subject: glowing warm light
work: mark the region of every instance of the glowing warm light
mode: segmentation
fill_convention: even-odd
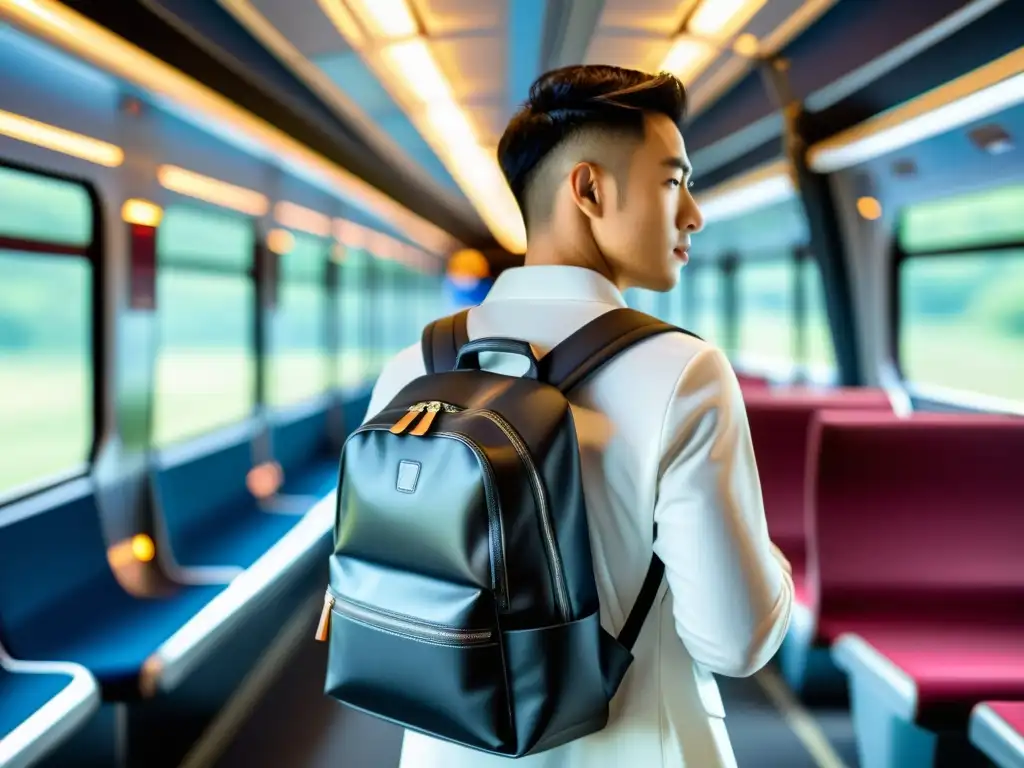
[[[829,173],[852,167],[964,126],[1020,104],[1024,99],[1024,46],[994,61],[918,97],[899,108],[893,109],[813,146],[808,153],[808,166],[818,173]]]
[[[526,248],[525,228],[517,205],[493,155],[482,148],[467,114],[456,101],[452,84],[438,64],[426,39],[421,36],[416,22],[404,0],[362,0],[355,2],[346,3],[364,27],[371,29],[385,44],[376,48],[369,46],[360,51],[364,60],[392,95],[455,180],[499,243],[511,253],[524,253]],[[357,43],[343,25],[335,24],[339,31],[357,49]]]
[[[171,191],[220,206],[230,208],[252,216],[263,216],[269,209],[269,203],[266,197],[258,192],[222,181],[178,167],[169,165],[163,165],[158,168],[157,175],[159,183],[165,188]]]
[[[121,212],[122,219],[127,223],[156,228],[162,219],[162,209],[157,205],[149,201],[138,199],[129,199],[124,202]]]
[[[418,27],[409,7],[405,0],[348,0],[349,6],[353,8],[353,12],[367,25],[375,36],[393,39],[412,36],[418,34]]]
[[[475,132],[465,113],[453,103],[441,103],[428,108],[424,116],[425,124],[439,137],[443,137],[448,147],[452,148],[453,158],[457,160],[459,165],[469,170],[470,163],[466,157],[458,154],[458,147],[464,153],[478,146]]]
[[[382,56],[420,100],[428,104],[451,100],[452,96],[451,86],[441,71],[425,41],[420,38],[388,46],[383,50]]]
[[[267,240],[267,246],[270,251],[279,255],[285,255],[293,249],[295,242],[294,236],[288,230],[282,229],[273,229],[268,233]]]
[[[281,466],[275,462],[266,462],[252,468],[248,473],[246,480],[247,488],[254,497],[264,499],[273,495],[280,487],[283,481],[283,472]]]
[[[430,251],[440,254],[448,252],[459,245],[452,236],[391,198],[358,176],[297,141],[281,129],[243,109],[226,97],[56,0],[0,0],[0,17],[24,30],[145,91],[174,111],[204,126],[212,125],[233,144],[248,149],[256,145],[260,151],[277,158],[305,180],[374,216],[379,216]],[[394,3],[381,0],[365,0],[372,13],[395,13],[390,8]],[[112,156],[101,153],[94,161],[112,162]],[[221,0],[226,5],[242,5],[242,0]]]
[[[761,8],[767,0],[703,0],[688,21],[687,29],[691,34],[722,40],[729,37],[746,24]]]
[[[321,9],[342,36],[348,40],[353,47],[361,46],[365,42],[365,38],[357,22],[342,0],[318,0]]]
[[[749,58],[757,55],[760,49],[760,44],[756,36],[748,32],[737,37],[733,44],[733,51],[738,55]]]
[[[0,134],[21,141],[82,159],[105,167],[117,167],[124,161],[124,154],[121,148],[109,143],[12,113],[0,110]]]
[[[330,237],[332,229],[332,222],[330,217],[317,211],[286,201],[281,201],[274,206],[274,217],[277,222],[287,227],[322,237]]]
[[[449,277],[456,280],[470,280],[475,281],[488,277],[490,273],[490,267],[488,261],[481,252],[475,249],[464,249],[453,254],[448,263],[447,272]]]
[[[140,562],[146,563],[152,561],[155,555],[155,545],[151,537],[146,534],[137,534],[131,538],[131,550],[134,557]]]
[[[859,198],[856,202],[856,207],[858,212],[861,217],[867,220],[878,220],[882,215],[882,208],[880,203],[875,197],[865,196]]]
[[[676,39],[659,69],[672,73],[685,83],[690,83],[717,54],[717,50],[707,42],[683,35]]]

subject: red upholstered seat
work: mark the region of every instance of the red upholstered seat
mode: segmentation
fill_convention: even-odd
[[[745,392],[749,389],[767,389],[769,386],[769,381],[765,378],[748,374],[738,373],[737,371],[736,376],[741,387]]]
[[[805,569],[807,532],[805,523],[806,479],[808,460],[808,431],[813,415],[823,408],[891,411],[890,401],[882,390],[868,388],[819,390],[799,388],[789,388],[775,391],[763,390],[745,391],[744,396],[771,538],[791,562],[795,580],[802,580]]]
[[[1018,734],[1024,737],[1024,701],[1016,701],[1012,702],[1002,701],[987,701],[986,704],[992,710]]]
[[[1024,698],[1024,496],[1020,484],[1024,439],[1024,420],[999,416],[919,414],[905,420],[879,413],[823,411],[811,429],[812,450],[807,588],[817,620],[816,643],[832,643],[841,633],[856,633],[915,682],[917,693],[916,721],[931,728],[965,724],[972,705],[987,698]]]

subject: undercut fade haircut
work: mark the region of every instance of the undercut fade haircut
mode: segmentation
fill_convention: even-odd
[[[686,111],[686,91],[679,79],[668,73],[655,74],[605,65],[578,65],[553,70],[540,76],[531,86],[528,99],[510,121],[500,141],[497,151],[499,163],[521,211],[528,229],[548,216],[554,203],[555,186],[558,179],[540,179],[545,161],[564,145],[587,134],[612,134],[644,140],[645,113],[663,114],[681,129]]]

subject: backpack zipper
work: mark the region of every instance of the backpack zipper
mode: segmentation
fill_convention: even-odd
[[[493,630],[468,630],[460,628],[439,626],[337,597],[329,588],[325,594],[324,604],[316,634],[316,640],[320,642],[327,641],[330,631],[332,613],[336,610],[341,614],[351,619],[383,631],[443,645],[477,645],[489,642],[494,638]]]
[[[489,410],[482,410],[478,412],[490,420],[501,430],[513,445],[530,476],[535,500],[540,514],[544,535],[552,568],[555,585],[556,600],[563,619],[567,623],[571,620],[567,589],[543,482],[527,446],[515,429],[497,413]]]
[[[494,411],[483,409],[475,409],[468,412],[480,414],[494,423],[512,444],[529,474],[534,496],[540,515],[546,545],[553,572],[556,601],[565,622],[571,621],[568,594],[543,482],[525,443],[514,428],[502,417]],[[448,413],[467,412],[456,406],[438,401],[416,403],[408,409],[408,413],[391,428],[392,434],[400,434],[412,424],[418,414],[425,411],[426,415],[409,434],[419,436],[426,434],[438,412],[443,411]],[[438,433],[450,436],[453,433]]]
[[[422,437],[428,431],[437,413],[443,410],[449,413],[453,413],[461,411],[458,407],[438,401],[430,401],[428,402],[421,402],[409,407],[406,414],[390,428],[391,434],[401,435],[416,421],[420,414],[425,414],[417,425],[409,434]]]

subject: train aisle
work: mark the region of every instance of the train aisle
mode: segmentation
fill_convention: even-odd
[[[265,694],[245,720],[230,713],[212,728],[181,768],[354,768],[392,768],[397,765],[400,746],[400,731],[392,726],[348,710],[322,695],[322,682],[327,653],[323,645],[309,641],[307,631],[298,640],[299,650],[285,662],[268,659],[267,673],[273,674],[272,666],[279,666],[277,679],[265,685]],[[846,710],[816,710],[810,714],[793,703],[791,695],[774,671],[766,670],[753,679],[719,679],[739,768],[857,768],[852,724]],[[214,764],[214,754],[227,739],[231,741]],[[237,704],[240,712],[246,707],[241,700]]]

